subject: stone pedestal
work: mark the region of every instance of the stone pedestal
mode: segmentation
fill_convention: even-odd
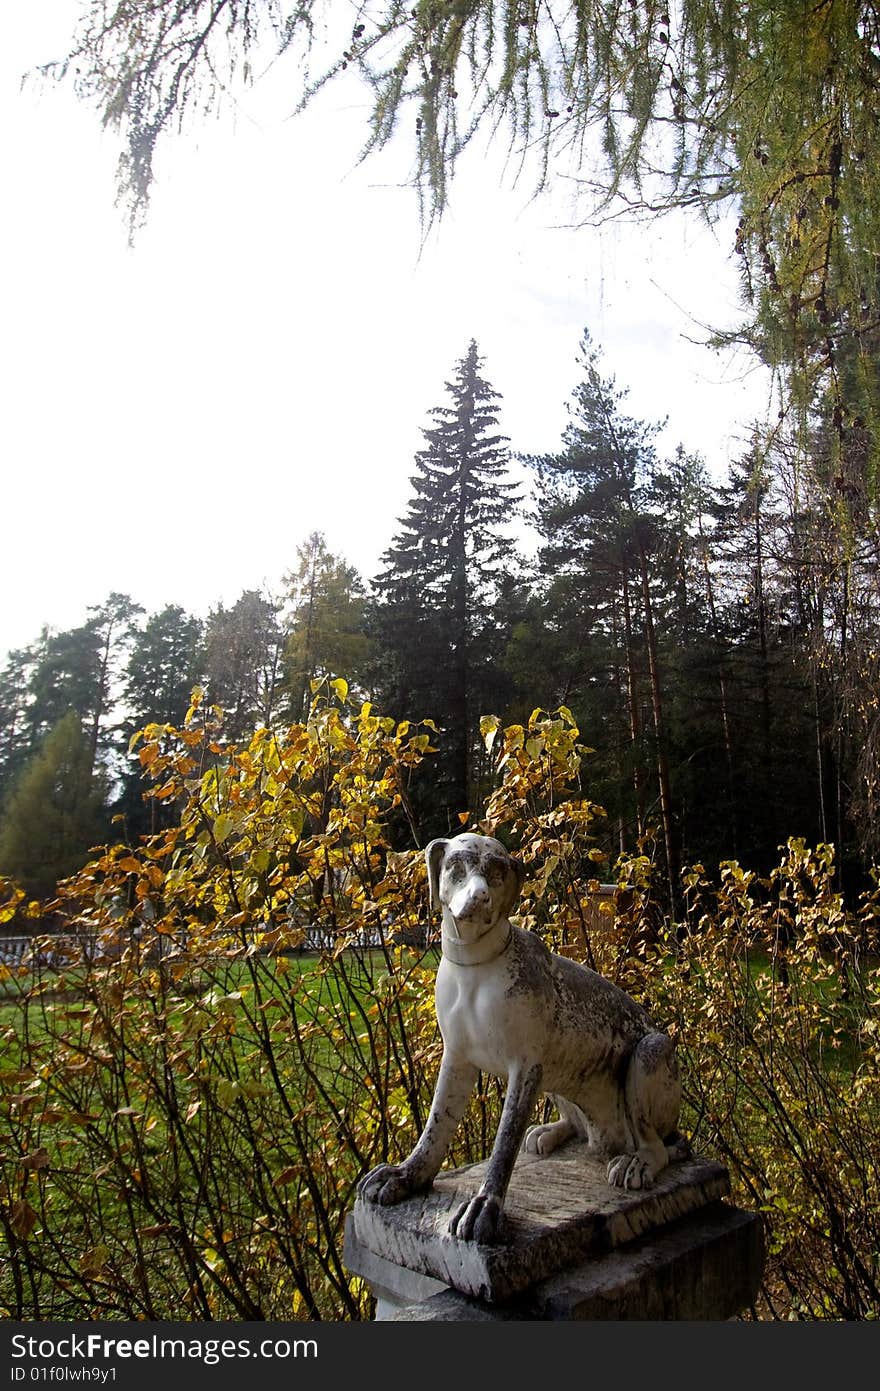
[[[696,1158],[667,1168],[652,1189],[631,1194],[607,1185],[604,1164],[590,1157],[576,1141],[545,1158],[522,1153],[517,1160],[504,1209],[504,1227],[500,1242],[489,1247],[461,1241],[447,1233],[450,1217],[480,1186],[487,1162],[440,1174],[428,1192],[386,1209],[358,1200],[346,1223],[344,1260],[348,1269],[366,1279],[377,1297],[377,1318],[406,1320],[557,1319],[727,1319],[754,1301],[764,1262],[760,1219],[725,1202],[730,1190],[728,1171],[716,1162]]]

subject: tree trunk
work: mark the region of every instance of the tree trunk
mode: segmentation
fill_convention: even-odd
[[[629,593],[629,579],[625,567],[622,573],[622,587],[624,626],[624,641],[630,733],[633,761],[633,780],[636,810],[637,834],[640,839],[644,833],[644,770],[641,759],[641,725],[635,669],[630,598]]]
[[[640,548],[639,552],[643,595],[645,630],[654,728],[655,732],[658,781],[662,825],[669,883],[670,907],[674,918],[677,911],[678,896],[679,858],[674,824],[668,756],[666,751],[661,686],[653,611],[647,562],[644,551]]]
[[[763,575],[763,537],[761,521],[760,494],[756,489],[755,496],[754,527],[755,547],[755,593],[758,622],[760,673],[762,752],[762,760],[769,818],[769,829],[774,845],[778,838],[778,823],[775,781],[773,774],[773,755],[771,705],[769,675],[769,649],[767,631],[767,617]]]
[[[705,544],[702,549],[702,559],[712,635],[718,657],[717,670],[721,718],[727,775],[727,794],[731,831],[731,847],[733,858],[738,858],[738,820],[736,807],[733,751],[730,722],[726,679],[721,655],[722,647],[713,586]]]

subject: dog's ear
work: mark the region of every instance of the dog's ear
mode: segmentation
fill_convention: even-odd
[[[511,855],[509,859],[510,866],[514,873],[514,887],[511,894],[510,901],[506,908],[506,912],[510,912],[516,903],[520,895],[526,876],[526,869],[523,863]]]
[[[432,910],[439,904],[439,881],[442,861],[449,843],[447,839],[439,838],[431,841],[426,848],[424,853],[428,873],[429,893],[429,905]]]

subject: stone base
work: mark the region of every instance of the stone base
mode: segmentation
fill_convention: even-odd
[[[517,1159],[505,1203],[501,1241],[492,1245],[479,1245],[452,1237],[448,1230],[451,1215],[479,1189],[489,1161],[439,1175],[429,1191],[388,1208],[357,1201],[346,1225],[346,1262],[351,1270],[355,1251],[368,1252],[386,1262],[488,1303],[502,1303],[550,1276],[624,1244],[647,1232],[720,1200],[730,1192],[729,1174],[722,1164],[695,1158],[666,1168],[651,1189],[632,1193],[610,1187],[605,1177],[606,1164],[591,1157],[582,1143],[571,1142],[547,1158],[523,1153]]]
[[[395,1321],[604,1321],[625,1320],[660,1321],[729,1320],[754,1303],[763,1270],[763,1239],[760,1219],[754,1214],[719,1203],[540,1283],[504,1305],[489,1305],[448,1288],[420,1301],[384,1300],[375,1317]]]
[[[357,1201],[346,1222],[344,1261],[349,1270],[367,1280],[377,1298],[377,1319],[432,1320],[729,1319],[755,1301],[765,1259],[760,1218],[721,1201],[729,1192],[729,1174],[722,1164],[696,1158],[669,1167],[649,1191],[629,1194],[606,1184],[604,1164],[590,1157],[582,1144],[573,1142],[546,1158],[520,1154],[508,1191],[501,1242],[488,1247],[458,1240],[447,1232],[451,1214],[479,1188],[487,1162],[439,1175],[430,1191],[388,1209]]]

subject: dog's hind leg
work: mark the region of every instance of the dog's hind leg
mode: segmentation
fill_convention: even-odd
[[[585,1125],[582,1115],[578,1109],[573,1107],[561,1096],[553,1095],[551,1098],[559,1113],[560,1119],[554,1122],[534,1125],[527,1131],[523,1147],[527,1152],[545,1157],[575,1135],[585,1137],[586,1133]]]
[[[625,1101],[633,1148],[615,1156],[608,1165],[607,1177],[610,1184],[627,1189],[651,1188],[658,1174],[679,1155],[681,1139],[676,1130],[681,1100],[681,1089],[673,1039],[661,1032],[650,1032],[639,1041],[630,1060],[625,1083]]]

